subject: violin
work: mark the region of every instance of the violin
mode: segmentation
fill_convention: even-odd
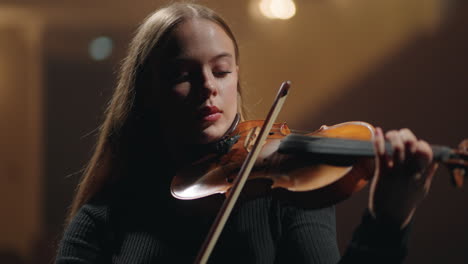
[[[372,177],[374,173],[374,149],[372,141],[375,130],[373,126],[365,122],[353,121],[330,126],[323,126],[313,132],[305,134],[293,134],[286,123],[275,123],[270,131],[251,172],[248,179],[268,179],[272,188],[282,189],[275,193],[281,199],[298,206],[309,208],[325,207],[335,204],[347,198],[364,187]],[[183,200],[197,199],[216,194],[226,193],[231,187],[247,155],[252,149],[255,141],[264,122],[263,120],[253,120],[236,124],[235,129],[223,140],[228,141],[235,141],[227,151],[223,150],[218,153],[209,155],[179,170],[173,180],[171,186],[171,192],[174,197]],[[444,146],[431,145],[433,153],[433,160],[446,165],[451,172],[452,180],[458,188],[462,186],[465,172],[468,167],[468,138],[455,149]],[[387,143],[386,150],[392,156],[392,147]]]
[[[250,121],[239,123],[237,118],[225,136],[215,144],[213,151],[189,165],[178,170],[171,184],[171,192],[174,197],[184,200],[196,199],[219,193],[227,193],[226,198],[194,263],[206,263],[246,181],[254,179],[268,179],[271,183],[271,187],[277,189],[276,195],[300,206],[313,207],[328,206],[342,200],[364,187],[374,173],[374,148],[372,142],[376,129],[370,124],[363,122],[348,122],[332,126],[323,126],[314,132],[301,135],[293,134],[285,123],[273,123],[289,91],[290,83],[284,81],[265,121]],[[468,166],[468,139],[464,139],[457,150],[442,146],[431,146],[434,160],[444,164],[451,170],[453,182],[461,188]],[[387,154],[392,155],[392,147],[387,143],[386,148]]]

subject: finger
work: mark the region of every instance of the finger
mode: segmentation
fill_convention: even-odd
[[[416,137],[411,130],[407,129],[408,128],[404,128],[399,130],[399,133],[404,144],[405,148],[405,154],[410,154],[411,156],[414,152],[415,154],[416,148],[417,139]]]
[[[439,165],[438,163],[434,162],[428,167],[428,168],[425,172],[423,177],[425,178],[424,187],[424,188],[427,192],[429,190],[435,173]]]
[[[402,128],[404,129],[400,129],[399,132],[402,137],[403,141],[413,141],[417,140],[416,136],[414,134],[411,130],[407,128]]]
[[[430,163],[432,162],[433,156],[432,148],[430,146],[426,141],[422,140],[418,140],[416,144],[416,150],[414,154],[414,158],[416,163],[416,170],[419,170],[419,172],[423,172]]]
[[[389,167],[388,164],[389,158],[385,148],[385,141],[382,129],[378,126],[375,131],[373,143],[374,143],[374,150],[376,154],[376,169],[381,171],[386,169]]]
[[[404,145],[400,135],[398,131],[394,130],[393,130],[386,133],[386,137],[389,141],[392,146],[393,152],[392,158],[393,162],[399,164],[403,163],[405,156]]]
[[[382,129],[379,127],[377,127],[374,134],[374,141],[373,139],[374,146],[374,150],[377,156],[382,156],[385,152],[385,141],[384,141]]]
[[[410,130],[406,128],[399,130],[399,133],[404,145],[405,159],[404,163],[407,164],[413,164],[415,163],[414,159],[418,141],[416,137],[411,130]]]

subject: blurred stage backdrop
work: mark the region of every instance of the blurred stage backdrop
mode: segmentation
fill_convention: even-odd
[[[468,7],[465,0],[294,0],[261,1],[257,0],[197,1],[219,11],[232,26],[240,42],[241,58],[240,65],[242,81],[251,118],[264,118],[282,80],[292,80],[292,90],[279,118],[295,129],[314,130],[323,124],[329,125],[350,120],[363,120],[387,129],[409,127],[420,137],[432,143],[456,146],[468,133]],[[0,0],[0,213],[0,263],[50,263],[63,226],[64,218],[82,169],[90,156],[95,139],[95,130],[102,119],[102,113],[114,86],[119,64],[138,23],[152,11],[169,1],[91,0],[69,1],[45,0]],[[406,263],[468,263],[468,189],[458,190],[451,186],[448,173],[442,167],[436,175],[430,194],[417,212]],[[363,191],[337,206],[337,224],[340,249],[344,250],[367,202],[367,191]]]

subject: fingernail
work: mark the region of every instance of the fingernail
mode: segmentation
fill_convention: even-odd
[[[395,163],[391,160],[390,159],[387,163],[387,167],[390,168],[392,168],[394,164]]]

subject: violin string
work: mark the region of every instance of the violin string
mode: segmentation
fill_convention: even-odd
[[[350,155],[365,156],[374,156],[374,151],[372,143],[368,141],[357,140],[343,139],[330,138],[310,137],[306,138],[290,137],[285,144],[287,146],[284,148],[290,151],[299,151],[320,154]]]
[[[314,153],[326,153],[331,154],[342,155],[346,154],[346,155],[369,156],[374,156],[374,149],[372,143],[369,141],[346,139],[336,138],[319,137],[309,136],[303,137],[301,136],[310,133],[310,131],[296,130],[290,130],[290,132],[294,134],[299,135],[300,139],[299,139],[293,135],[289,135],[288,144],[290,143],[295,145],[300,146],[298,150]],[[281,128],[273,128],[269,131],[276,132],[283,132]],[[267,137],[267,139],[276,139],[273,137]],[[319,142],[315,141],[318,139],[322,140]],[[290,139],[294,136],[294,140]]]
[[[311,133],[309,131],[295,130],[288,130],[292,133],[286,138],[289,144],[291,144],[295,147],[287,147],[293,150],[319,154],[350,155],[373,157],[374,155],[374,145],[368,140],[358,140],[337,138],[333,138],[308,136],[305,137],[300,135]],[[444,161],[450,158],[456,158],[456,156],[450,148],[439,146],[431,146],[434,152],[434,160]],[[392,155],[393,151],[390,142],[385,142],[385,148],[388,155]],[[276,132],[283,132],[283,129],[279,128],[273,128],[269,131]],[[268,139],[275,139],[272,137],[268,137]],[[294,136],[294,140],[290,138]],[[321,139],[320,142],[316,140]]]
[[[374,156],[374,149],[372,143],[369,141],[347,139],[305,136],[300,136],[311,132],[308,131],[296,130],[288,130],[297,135],[290,135],[286,138],[287,142],[286,144],[291,144],[287,148],[291,151],[300,151],[319,154],[350,155],[365,156]],[[272,128],[270,132],[283,132],[283,129],[279,128]],[[269,139],[275,139],[272,137],[266,137]]]
[[[278,128],[274,127],[270,129],[270,131],[275,132],[289,131],[290,133],[301,134],[308,134],[312,132],[310,131],[303,130],[291,129],[287,128],[287,129],[282,128]],[[242,131],[245,132],[247,131]]]
[[[372,141],[349,139],[319,137],[295,135],[290,136],[287,136],[283,142],[286,150],[292,152],[302,152],[320,154],[347,155],[354,155],[359,156],[374,157],[375,153]],[[433,159],[437,161],[447,161],[445,160],[460,158],[452,150],[451,148],[444,146],[431,145],[433,153]],[[385,142],[385,148],[388,155],[393,155],[393,149],[390,142]]]
[[[289,129],[289,130],[291,133],[300,134],[306,134],[310,133],[310,131],[300,130],[293,129]],[[283,130],[280,128],[273,128],[269,131],[277,132],[281,132]]]

